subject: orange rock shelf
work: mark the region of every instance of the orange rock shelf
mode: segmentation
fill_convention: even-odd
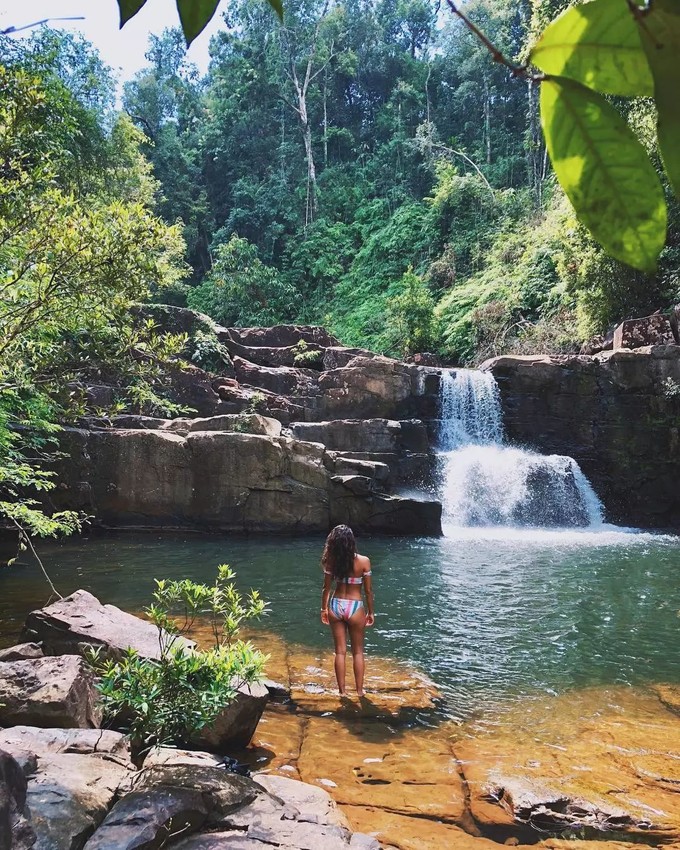
[[[439,695],[434,684],[412,668],[384,659],[367,657],[366,699],[340,698],[335,691],[331,651],[315,653],[285,644],[279,637],[254,633],[254,640],[270,654],[267,675],[291,688],[291,703],[268,707],[251,746],[244,755],[254,768],[277,773],[321,786],[331,793],[355,830],[375,834],[385,848],[401,850],[483,850],[499,844],[540,844],[553,850],[596,850],[622,850],[641,844],[680,848],[680,688],[664,684],[644,692],[628,688],[583,690],[558,696],[519,700],[487,727],[444,722],[436,711]],[[348,686],[352,682],[348,655]]]

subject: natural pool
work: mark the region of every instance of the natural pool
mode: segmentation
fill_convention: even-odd
[[[680,656],[675,650],[680,622],[680,540],[672,536],[626,533],[612,528],[591,532],[469,529],[452,530],[442,539],[361,538],[359,549],[373,560],[377,623],[368,636],[368,652],[411,663],[433,678],[444,695],[443,713],[452,720],[491,719],[519,698],[531,698],[594,686],[643,685],[648,682],[680,683]],[[312,649],[330,646],[330,637],[318,619],[321,578],[318,563],[323,539],[274,539],[128,533],[40,545],[43,560],[57,588],[65,595],[82,586],[103,600],[135,612],[149,602],[154,576],[210,580],[218,563],[229,562],[238,572],[240,586],[260,588],[271,603],[271,613],[263,625],[286,640]],[[27,610],[44,605],[49,595],[38,568],[26,560],[0,573],[0,639],[6,644],[16,639]]]

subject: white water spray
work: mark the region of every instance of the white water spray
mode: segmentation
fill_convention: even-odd
[[[503,444],[502,415],[498,387],[492,374],[468,369],[442,372],[439,440],[442,477],[443,523],[459,527],[474,526],[592,527],[602,525],[602,505],[576,462],[572,458],[558,455],[544,455]]]

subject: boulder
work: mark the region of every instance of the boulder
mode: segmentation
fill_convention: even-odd
[[[625,320],[615,329],[613,337],[613,349],[634,349],[650,345],[667,344],[675,344],[675,339],[669,318],[660,314],[655,314],[647,317]]]
[[[323,362],[325,348],[315,343],[308,344],[303,351],[296,346],[284,346],[280,347],[266,346],[246,346],[230,339],[224,343],[234,357],[238,357],[257,365],[269,367],[283,367],[304,366],[309,369],[309,364],[300,361],[299,357],[301,353],[307,355],[307,359],[313,358],[320,366]]]
[[[331,419],[351,416],[365,418],[386,417],[395,418],[406,412],[412,397],[418,395],[421,390],[418,379],[418,367],[380,356],[359,356],[350,360],[347,366],[324,372],[319,376],[318,384],[322,394],[322,413],[325,418]]]
[[[368,496],[360,499],[356,497],[357,487],[362,486],[356,480],[360,476],[349,476],[349,481],[343,476],[334,476],[331,498],[331,525],[344,524],[369,532],[402,535],[414,534],[428,536],[438,536],[442,534],[441,523],[442,506],[440,502],[420,500],[404,497],[373,493],[367,488]]]
[[[269,692],[264,684],[254,683],[239,687],[235,698],[218,716],[212,723],[200,730],[192,744],[197,747],[219,752],[245,747],[249,744],[269,698]]]
[[[234,365],[236,376],[240,383],[253,387],[264,389],[274,393],[283,395],[310,394],[316,391],[316,384],[317,374],[313,370],[281,366],[274,368],[257,365],[239,357],[234,357]]]
[[[101,711],[97,703],[97,695],[89,667],[82,658],[69,655],[0,663],[0,725],[8,726],[20,723],[46,727],[75,728],[96,727],[100,725]]]
[[[43,657],[44,653],[41,644],[30,642],[9,647],[0,651],[0,662],[4,662],[28,660]]]
[[[30,823],[30,814],[26,807],[27,782],[20,764],[8,753],[0,749],[0,849],[5,850],[27,850],[34,846],[36,836]]]
[[[131,792],[117,802],[85,846],[85,850],[155,850],[166,845],[173,835],[191,833],[203,824],[208,814],[201,792],[192,789],[173,787],[161,787],[146,791]]]
[[[194,419],[180,418],[166,421],[161,427],[162,430],[185,434],[193,432],[212,431],[256,434],[270,436],[280,436],[282,428],[281,424],[278,420],[258,414],[241,413]]]
[[[254,780],[273,796],[281,800],[287,805],[296,809],[298,813],[297,819],[305,822],[341,826],[345,828],[348,824],[347,819],[337,806],[330,795],[320,787],[295,780],[280,775],[260,773],[255,775]]]
[[[46,655],[81,654],[85,647],[102,647],[109,656],[119,659],[127,648],[135,649],[142,658],[160,659],[158,628],[153,624],[125,612],[111,605],[104,605],[90,593],[84,590],[78,591],[44,608],[32,612],[28,615],[22,634],[27,639],[41,641]],[[177,638],[183,645],[191,647],[194,643],[183,638]]]
[[[65,428],[60,435],[61,447],[70,460],[60,462],[58,472],[62,486],[49,495],[53,508],[82,510],[94,516],[104,526],[148,528],[192,528],[223,531],[285,533],[326,533],[332,525],[330,510],[333,470],[327,469],[324,446],[312,441],[321,439],[336,447],[362,445],[401,455],[418,451],[427,445],[427,432],[421,421],[358,420],[336,423],[297,423],[291,428],[292,438],[222,431],[172,432],[166,429],[144,430],[115,429],[92,431]],[[377,503],[356,492],[354,515],[371,519],[365,528],[380,531],[385,505],[373,515],[371,510]],[[384,529],[392,534],[392,522]],[[39,639],[33,633],[24,639]],[[115,629],[119,637],[126,631]]]
[[[0,731],[0,748],[14,754],[18,752],[30,752],[40,757],[50,754],[60,754],[67,753],[84,755],[93,754],[114,756],[124,762],[129,761],[129,747],[127,738],[114,730],[45,728],[19,725]]]
[[[226,344],[230,341],[249,347],[283,347],[294,346],[302,340],[309,345],[316,345],[324,348],[339,345],[339,341],[324,328],[320,326],[277,325],[270,327],[235,328],[222,329],[218,331],[218,338]]]
[[[372,359],[379,356],[365,349],[337,346],[325,348],[323,362],[324,369],[328,371],[346,367],[349,363],[357,357]]]
[[[253,780],[230,772],[221,767],[204,766],[199,768],[194,764],[166,764],[145,769],[134,776],[130,782],[129,792],[151,792],[164,788],[180,788],[197,792],[202,796],[207,812],[208,824],[215,825],[224,822],[225,817],[254,801],[263,790]]]
[[[115,798],[119,785],[132,775],[129,765],[109,756],[86,755],[69,753],[39,755],[37,773],[28,780],[27,801],[37,838],[35,850],[81,850],[86,841],[105,817]]]

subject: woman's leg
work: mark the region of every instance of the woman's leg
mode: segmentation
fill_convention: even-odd
[[[364,661],[364,641],[366,614],[362,604],[348,622],[348,626],[350,637],[353,661],[353,668],[357,693],[360,698],[364,693],[363,689],[364,673],[365,666]]]
[[[329,621],[334,641],[335,648],[334,667],[339,691],[341,695],[345,695],[346,665],[347,637],[347,627],[345,621],[338,618],[331,612],[329,614]]]

